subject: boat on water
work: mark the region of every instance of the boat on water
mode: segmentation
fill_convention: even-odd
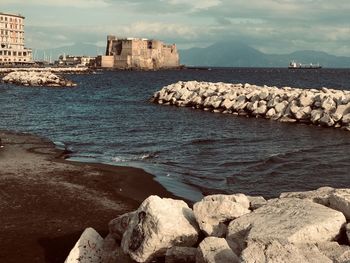
[[[298,63],[294,61],[291,61],[288,67],[290,69],[319,69],[323,67],[321,65],[317,63],[318,64],[311,64],[313,63],[308,64],[304,64]]]

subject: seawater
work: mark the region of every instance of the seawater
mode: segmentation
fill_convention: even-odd
[[[153,94],[164,86],[182,80],[191,80],[236,83],[246,83],[281,87],[286,86],[302,88],[323,88],[350,89],[350,70],[340,69],[305,70],[237,68],[227,69],[162,71],[154,72],[128,71],[100,72],[88,75],[67,75],[68,78],[78,83],[77,88],[34,88],[0,84],[0,128],[37,134],[48,138],[57,143],[58,147],[66,147],[73,151],[70,160],[76,160],[139,167],[155,175],[157,180],[177,195],[193,200],[198,200],[203,194],[240,192],[268,197],[273,197],[284,191],[295,191],[313,189],[321,186],[350,187],[350,132],[299,124],[280,123],[263,119],[249,118],[207,112],[185,108],[152,104],[149,100]]]

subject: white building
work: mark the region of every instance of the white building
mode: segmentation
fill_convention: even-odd
[[[24,43],[24,17],[20,15],[1,13],[0,11],[0,64],[11,64],[28,63],[32,62],[32,50],[25,48]]]

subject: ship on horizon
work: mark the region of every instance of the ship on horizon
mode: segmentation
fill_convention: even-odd
[[[315,64],[309,63],[311,64],[306,64],[298,63],[294,61],[291,61],[289,64],[288,68],[291,69],[321,69],[322,67],[319,63]]]

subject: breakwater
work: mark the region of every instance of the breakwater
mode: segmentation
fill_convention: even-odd
[[[275,120],[282,122],[299,122],[329,127],[342,128],[350,131],[350,91],[324,88],[320,89],[303,89],[287,87],[277,88],[278,87],[260,86],[245,84],[237,84],[202,82],[192,81],[184,82],[181,81],[167,86],[155,93],[151,100],[156,103],[166,105],[175,105],[181,107],[190,107],[214,112],[218,112],[237,115],[259,117]]]
[[[64,78],[56,75],[49,71],[38,72],[36,71],[15,71],[10,73],[9,73],[4,77],[2,79],[3,82],[26,86],[36,86],[59,87],[72,87],[77,85],[71,81]]]

